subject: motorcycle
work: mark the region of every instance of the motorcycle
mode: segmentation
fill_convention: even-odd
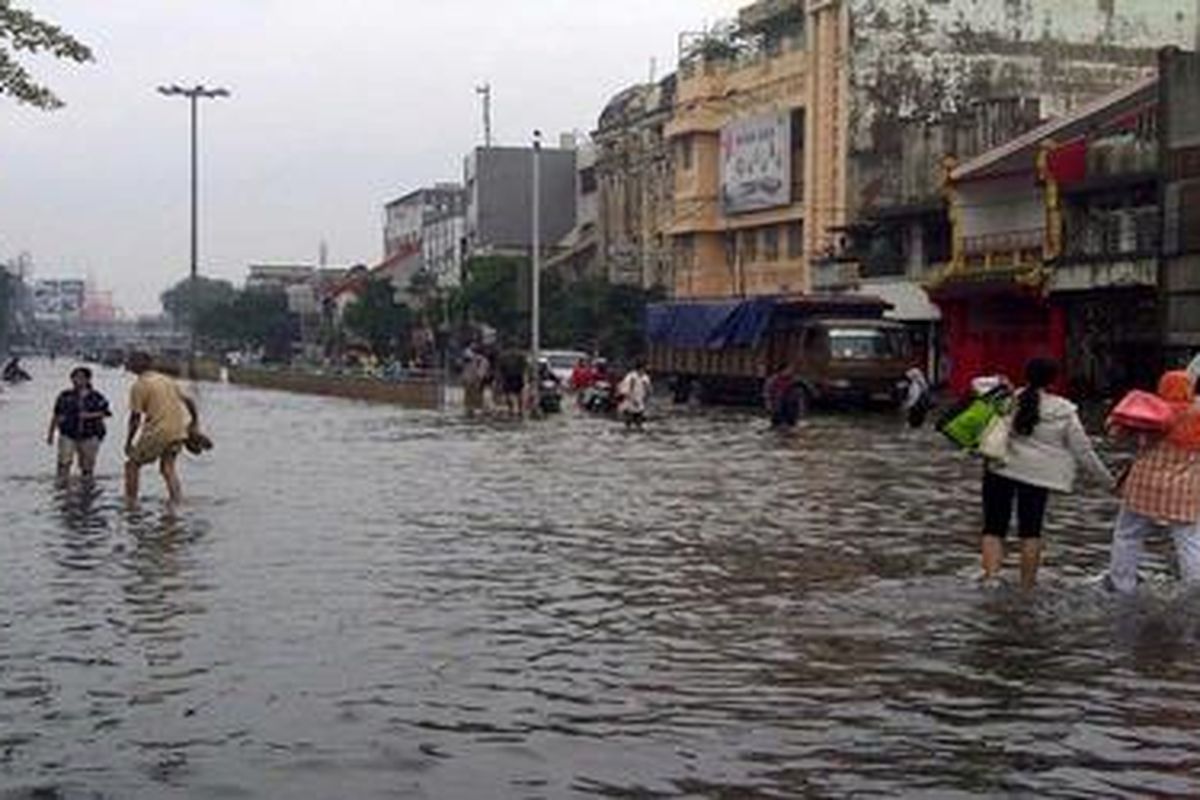
[[[552,378],[543,377],[539,382],[538,389],[538,407],[542,413],[547,414],[560,412],[562,408],[562,392],[558,381]]]
[[[615,412],[617,405],[617,397],[615,388],[611,382],[605,381],[598,381],[583,390],[580,399],[580,404],[583,409],[589,412],[599,414],[606,414]]]

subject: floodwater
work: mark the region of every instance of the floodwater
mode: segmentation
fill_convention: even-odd
[[[200,386],[201,406],[218,449],[182,465],[189,502],[172,513],[152,472],[140,508],[123,509],[117,480],[123,420],[115,420],[96,485],[56,487],[44,432],[50,403],[69,364],[34,363],[36,382],[0,393],[0,798],[760,798],[872,796],[1200,796],[1200,605],[1175,593],[1163,547],[1148,561],[1148,591],[1134,602],[1118,602],[1090,582],[1104,565],[1113,501],[1096,492],[1059,500],[1052,510],[1046,582],[1034,596],[975,584],[977,465],[953,453],[931,432],[911,434],[884,417],[818,416],[782,438],[742,413],[660,410],[644,435],[627,434],[608,421],[569,414],[543,423],[466,422],[457,416],[211,385]],[[102,371],[97,381],[123,415],[126,378]]]

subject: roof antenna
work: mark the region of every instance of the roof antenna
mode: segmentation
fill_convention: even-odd
[[[489,82],[475,88],[476,94],[481,96],[482,100],[482,108],[484,132],[484,147],[489,150],[492,146],[491,92],[491,87]]]

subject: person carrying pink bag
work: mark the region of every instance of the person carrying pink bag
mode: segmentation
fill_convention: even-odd
[[[1162,430],[1148,432],[1146,427],[1140,429],[1141,441],[1139,452],[1120,486],[1122,505],[1114,527],[1108,578],[1114,590],[1127,594],[1136,591],[1138,580],[1137,572],[1146,536],[1157,530],[1168,530],[1173,538],[1182,580],[1188,584],[1200,584],[1200,412],[1195,405],[1195,388],[1186,371],[1167,372],[1160,380],[1157,395],[1167,409],[1169,420]],[[1116,413],[1110,421],[1118,431],[1131,430]]]

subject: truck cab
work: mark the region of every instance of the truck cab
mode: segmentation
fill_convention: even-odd
[[[880,319],[813,318],[801,321],[792,329],[779,331],[779,341],[772,343],[771,360],[775,371],[787,363],[791,365],[807,401],[822,404],[895,405],[902,399],[906,385],[904,376],[913,361],[904,325]]]

